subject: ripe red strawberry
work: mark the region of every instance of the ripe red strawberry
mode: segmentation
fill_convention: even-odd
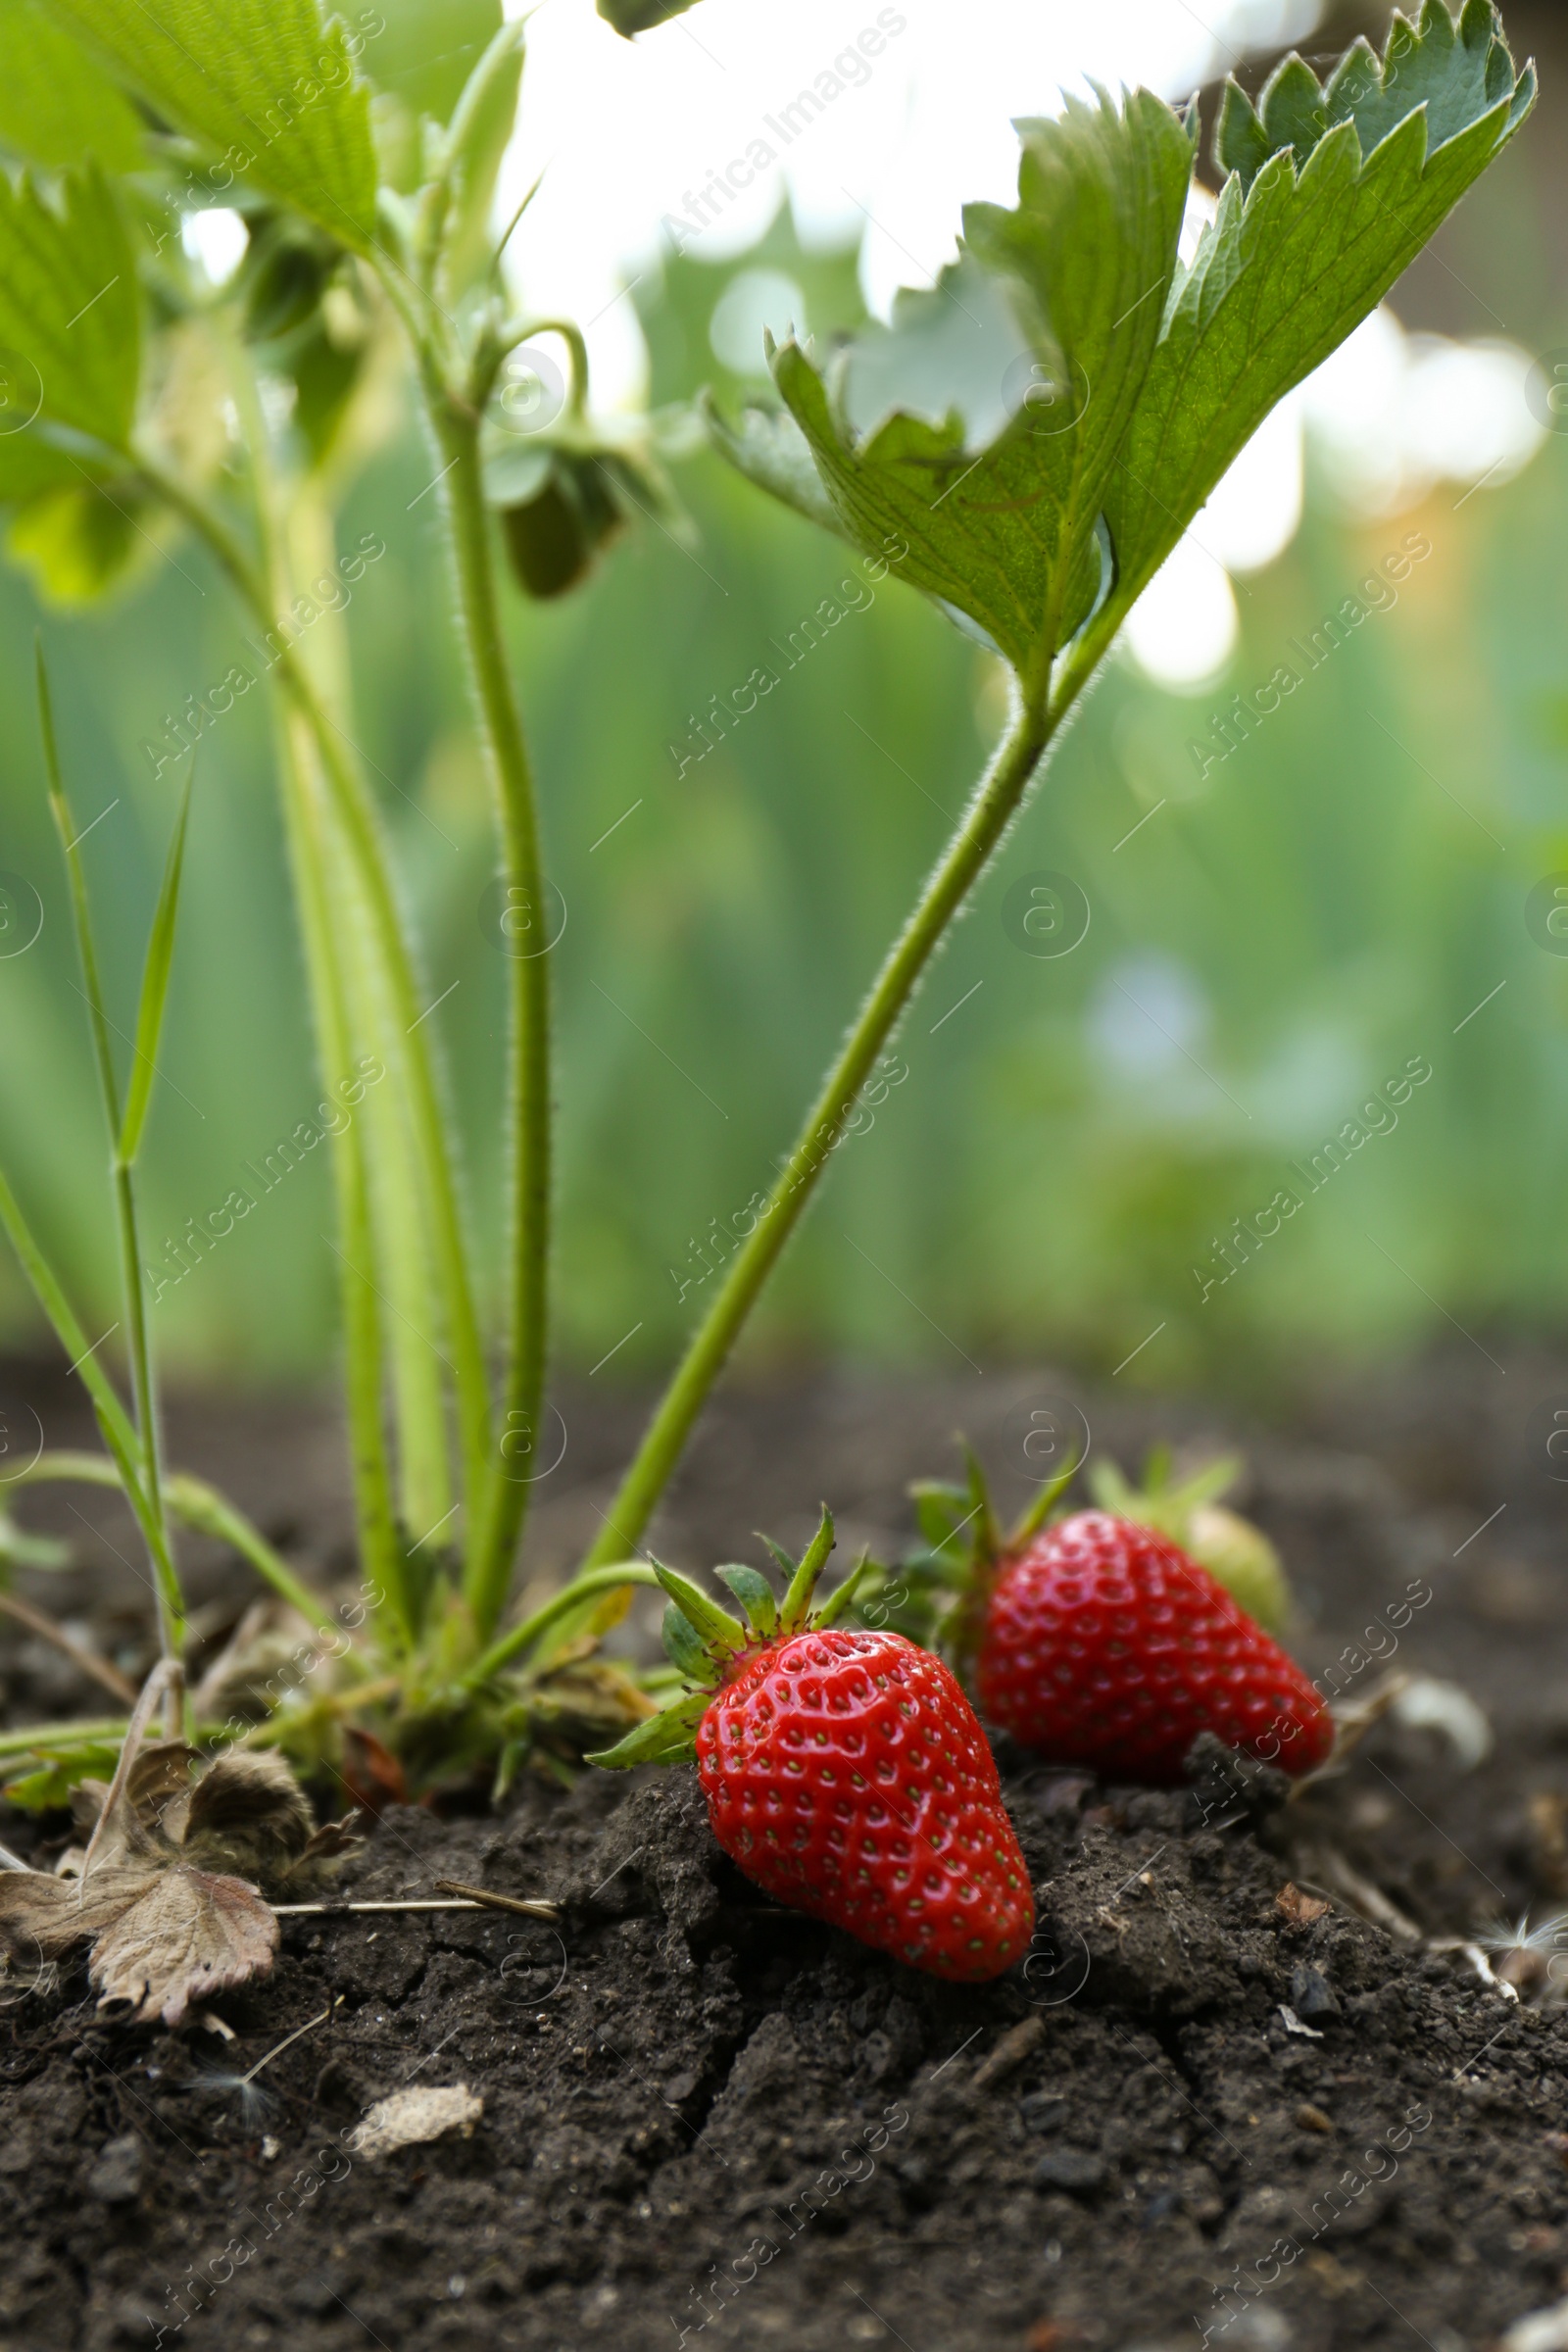
[[[1149,1527],[1088,1510],[1045,1529],[1003,1559],[985,1602],[977,1658],[979,1701],[989,1718],[1052,1761],[1088,1765],[1108,1775],[1161,1784],[1180,1783],[1191,1741],[1204,1731],[1296,1776],[1323,1762],[1333,1741],[1332,1719],[1324,1699],[1291,1659],[1200,1564]]]
[[[623,1765],[694,1751],[715,1838],[750,1879],[774,1897],[925,1972],[967,1983],[993,1979],[1023,1958],[1035,1918],[1026,1866],[1002,1800],[996,1764],[972,1708],[947,1666],[902,1635],[835,1628],[854,1579],[812,1619],[810,1592],[833,1541],[826,1513],[822,1528],[794,1576],[781,1612],[764,1578],[743,1567],[719,1570],[748,1609],[750,1632],[671,1571],[659,1574],[676,1605],[665,1615],[665,1642],[684,1671],[707,1684],[597,1761]]]

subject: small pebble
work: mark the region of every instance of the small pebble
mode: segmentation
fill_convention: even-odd
[[[1327,1980],[1320,1970],[1303,1963],[1295,1968],[1291,1976],[1290,2005],[1299,2019],[1305,2021],[1339,2014],[1339,2002]]]
[[[1026,2096],[1021,2102],[1020,2113],[1026,2129],[1035,2133],[1043,2134],[1058,2131],[1066,2119],[1068,2101],[1062,2096],[1045,2091],[1037,2091]]]
[[[1332,2120],[1321,2107],[1309,2102],[1302,2102],[1295,2109],[1294,2120],[1300,2129],[1320,2133],[1332,2132],[1334,2126]]]
[[[129,2134],[108,2142],[87,2174],[86,2184],[88,2193],[99,2201],[113,2205],[132,2202],[139,2194],[143,2172],[143,2146],[137,2135]]]
[[[1055,2187],[1077,2193],[1089,2192],[1102,2185],[1106,2177],[1106,2167],[1102,2159],[1087,2151],[1070,2147],[1049,2150],[1037,2163],[1034,2177],[1037,2186]]]

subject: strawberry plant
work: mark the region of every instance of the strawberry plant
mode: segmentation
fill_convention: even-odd
[[[1214,139],[1224,193],[1189,264],[1177,258],[1200,124],[1144,90],[1022,123],[1018,205],[968,207],[957,264],[828,359],[790,338],[767,352],[780,406],[708,420],[714,443],[762,489],[906,578],[1007,663],[1011,718],[958,826],[883,962],[784,1164],[698,1326],[577,1576],[539,1611],[507,1624],[541,1426],[548,1352],[552,1166],[550,900],[526,736],[502,634],[502,551],[528,594],[565,592],[636,509],[664,504],[654,431],[595,424],[580,332],[514,307],[488,216],[522,74],[522,28],[478,6],[489,37],[467,76],[452,73],[443,11],[410,9],[395,74],[379,73],[366,21],[325,20],[312,0],[35,0],[28,14],[73,135],[40,114],[26,170],[0,177],[0,326],[6,405],[0,470],[11,551],[57,600],[80,601],[132,574],[143,549],[188,534],[206,550],[254,631],[275,707],[278,785],[323,1093],[373,1067],[385,1075],[331,1133],[347,1420],[364,1590],[371,1598],[342,1648],[318,1599],[230,1502],[165,1462],[136,1233],[134,1177],[173,941],[184,819],[179,814],[126,1077],[95,968],[84,883],[63,831],[110,1139],[131,1410],[7,1190],[0,1210],[22,1263],[93,1400],[107,1451],[43,1457],[31,1475],[120,1484],[148,1544],[169,1663],[185,1649],[176,1528],[221,1535],[313,1632],[306,1664],[257,1732],[304,1756],[335,1753],[346,1723],[375,1731],[424,1778],[577,1750],[652,1714],[646,1687],[592,1654],[636,1586],[669,1578],[632,1557],[699,1414],[948,929],[974,889],[1137,599],[1270,409],[1364,318],[1526,116],[1534,76],[1515,73],[1491,0],[1396,20],[1382,60],[1358,41],[1324,83],[1292,58],[1254,104],[1228,84]],[[446,1107],[439,1026],[374,796],[353,742],[342,626],[308,591],[334,570],[336,509],[371,439],[379,384],[399,368],[417,392],[495,823],[498,919],[508,956],[503,1282],[490,1314]],[[120,1721],[5,1736],[52,1793],[123,1733]],[[183,252],[180,222],[215,200],[242,216],[247,244],[235,275],[217,285]],[[911,1706],[934,1707],[957,1753],[969,1736],[935,1671],[900,1650]],[[1017,1934],[1017,1918],[975,1851],[982,1963]],[[964,1966],[947,1930],[972,1896],[880,1926]],[[871,1635],[801,1627],[850,1690]],[[533,435],[513,428],[555,368],[538,346],[563,353],[562,403]],[[964,1748],[976,1822],[996,1824],[994,1790]],[[627,32],[674,11],[606,0]],[[749,1738],[739,1695],[712,1704]],[[51,790],[65,807],[44,707]]]

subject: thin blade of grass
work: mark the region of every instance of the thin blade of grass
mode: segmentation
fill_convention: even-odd
[[[38,1300],[68,1354],[72,1369],[82,1376],[104,1440],[114,1458],[120,1485],[138,1523],[153,1565],[161,1618],[172,1640],[183,1640],[183,1598],[162,1525],[153,1513],[143,1484],[142,1454],[136,1432],[112,1383],[95,1357],[96,1343],[90,1344],[62,1288],[30,1231],[5,1176],[0,1171],[0,1222]]]
[[[123,1454],[133,1457],[137,1449],[135,1432],[116,1391],[97,1360],[91,1344],[24,1216],[4,1173],[0,1171],[0,1221],[32,1290],[67,1353],[72,1368],[79,1373],[118,1464]]]
[[[67,865],[74,930],[85,986],[98,1078],[110,1135],[116,1136],[120,1123],[118,1092],[92,931],[83,868],[77,850],[77,835],[60,765],[52,701],[40,639],[35,641],[36,691],[49,804]]]
[[[148,1110],[169,990],[185,842],[195,764],[193,756],[171,843],[146,956],[138,1008],[129,1084],[117,1149],[121,1162],[128,1167],[135,1161]]]
[[[169,1476],[165,1490],[170,1507],[188,1527],[225,1543],[241,1554],[273,1590],[311,1623],[330,1604],[300,1580],[254,1524],[226,1495],[204,1480],[176,1471]],[[74,1449],[47,1449],[14,1481],[17,1485],[55,1482],[118,1488],[122,1479],[112,1458]]]
[[[40,641],[35,644],[37,689],[48,796],[67,865],[74,918],[108,1135],[120,1251],[123,1312],[135,1408],[134,1436],[135,1494],[127,1490],[145,1538],[154,1574],[162,1643],[167,1656],[177,1656],[183,1629],[184,1604],[169,1538],[162,1498],[157,1408],[146,1316],[145,1288],[131,1172],[120,1150],[122,1130],[118,1089],[93,934],[85,876],[60,762],[47,671]],[[100,1416],[100,1425],[119,1461],[122,1447]]]

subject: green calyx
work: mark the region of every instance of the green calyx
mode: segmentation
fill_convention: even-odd
[[[1383,62],[1358,40],[1324,85],[1297,56],[1277,70],[1256,107],[1229,83],[1214,143],[1225,191],[1189,264],[1178,257],[1199,123],[1146,91],[1069,101],[1058,118],[1022,122],[1018,206],[967,206],[959,259],[929,292],[899,297],[891,328],[873,325],[821,361],[791,337],[767,353],[784,413],[708,419],[717,445],[755,482],[878,561],[897,548],[903,575],[995,647],[1034,691],[1082,637],[1085,658],[1097,656],[1267,413],[1363,320],[1531,109],[1534,72],[1515,73],[1493,0],[1466,0],[1457,22],[1441,0],[1426,0],[1417,26],[1396,16]]]
[[[1219,1501],[1244,1467],[1239,1456],[1217,1457],[1179,1483],[1172,1482],[1172,1456],[1168,1446],[1157,1446],[1146,1458],[1141,1489],[1131,1485],[1113,1462],[1101,1462],[1087,1474],[1096,1503],[1102,1509],[1165,1535],[1214,1577],[1238,1603],[1271,1635],[1281,1635],[1292,1613],[1293,1594],[1279,1552],[1260,1529]]]
[[[1079,1461],[1044,1484],[1018,1520],[1005,1529],[998,1516],[979,1459],[965,1447],[966,1483],[924,1481],[911,1486],[922,1545],[894,1564],[871,1563],[855,1595],[856,1621],[873,1629],[889,1628],[947,1657],[962,1679],[967,1679],[981,1641],[989,1598],[1000,1575],[1040,1531],[1075,1508],[1063,1498],[1083,1464]],[[1244,1609],[1271,1634],[1280,1634],[1292,1613],[1292,1592],[1278,1554],[1263,1533],[1217,1501],[1243,1468],[1239,1456],[1215,1459],[1175,1484],[1169,1447],[1153,1448],[1146,1462],[1143,1489],[1135,1488],[1112,1462],[1088,1470],[1086,1480],[1097,1507],[1166,1536],[1201,1564]]]
[[[834,1521],[824,1504],[818,1529],[798,1563],[766,1537],[762,1539],[789,1580],[781,1602],[760,1571],[742,1565],[722,1565],[715,1572],[743,1606],[745,1622],[728,1612],[687,1577],[655,1562],[655,1574],[669,1599],[662,1625],[663,1645],[689,1688],[611,1749],[591,1755],[587,1761],[612,1769],[688,1760],[695,1752],[695,1730],[714,1694],[760,1647],[837,1621],[856,1599],[868,1565],[863,1559],[820,1607],[813,1607],[815,1588],[835,1543]]]
[[[965,1446],[966,1483],[920,1481],[910,1487],[923,1545],[895,1565],[874,1564],[855,1596],[858,1621],[873,1628],[888,1627],[950,1658],[961,1677],[966,1676],[979,1642],[987,1601],[1004,1565],[1054,1513],[1079,1467],[1077,1463],[1046,1483],[1014,1525],[1004,1529],[992,1500],[983,1467],[971,1448]]]

